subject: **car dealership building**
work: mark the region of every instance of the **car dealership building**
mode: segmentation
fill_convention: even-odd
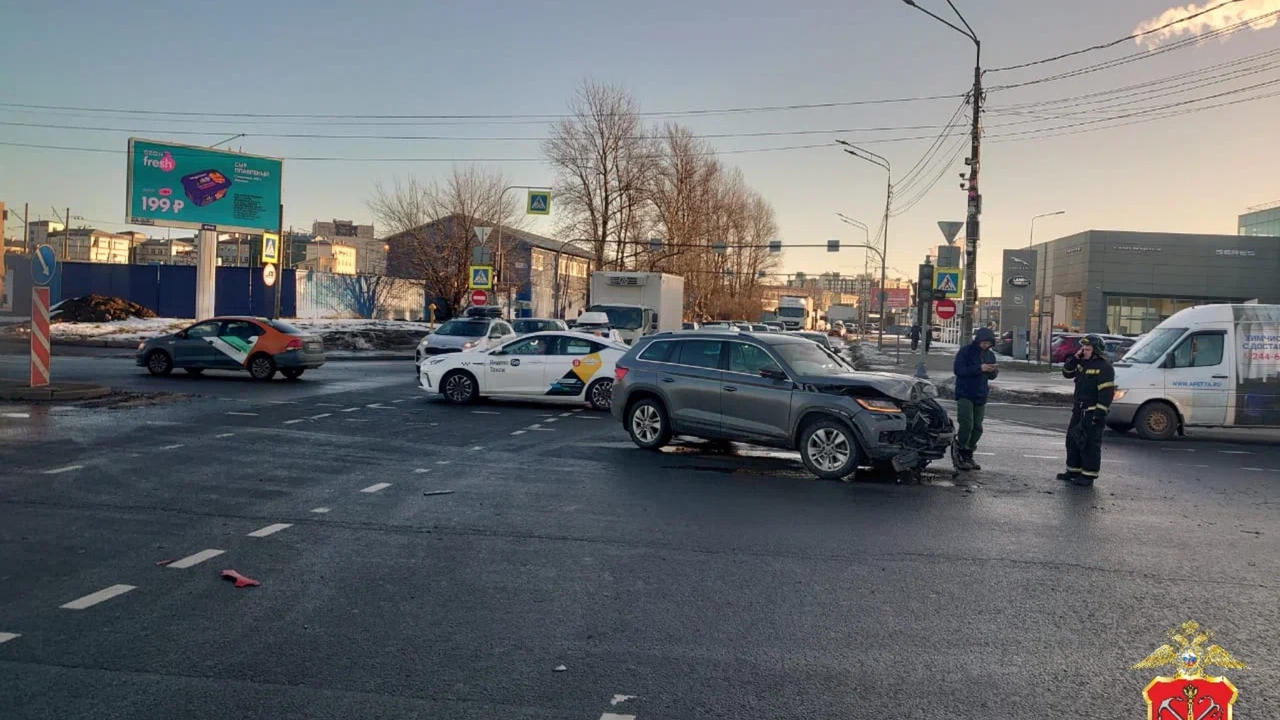
[[[1031,326],[1064,328],[1074,331],[1137,335],[1147,332],[1180,309],[1202,304],[1244,302],[1280,303],[1280,237],[1266,236],[1189,234],[1091,230],[1036,244],[1031,250],[1018,251],[1034,268],[1032,277],[1027,277],[1027,262],[1005,263],[1003,287],[1007,294],[1017,286],[1029,290],[1028,305]],[[1012,329],[1011,323],[1002,321],[1002,329]]]

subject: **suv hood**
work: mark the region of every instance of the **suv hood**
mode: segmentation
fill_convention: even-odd
[[[821,391],[843,393],[857,396],[859,389],[869,389],[877,391],[891,398],[904,402],[917,402],[922,398],[938,396],[936,388],[930,381],[900,374],[875,372],[849,372],[836,375],[810,376],[801,376],[796,379],[802,384],[815,386]]]

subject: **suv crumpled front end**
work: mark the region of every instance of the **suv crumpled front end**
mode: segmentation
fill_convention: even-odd
[[[929,381],[896,374],[859,372],[836,378],[816,379],[806,385],[810,390],[824,394],[844,395],[853,399],[887,398],[899,407],[900,412],[864,412],[856,414],[854,424],[867,453],[873,461],[888,461],[897,472],[923,469],[931,462],[944,457],[955,435],[955,426],[945,409],[937,401],[937,388]]]

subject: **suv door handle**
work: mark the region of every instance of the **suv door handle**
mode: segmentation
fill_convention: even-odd
[[[1217,375],[1212,375],[1212,378],[1217,379],[1227,379],[1229,376],[1225,374],[1215,374]]]
[[[727,392],[736,392],[738,388],[735,386],[723,386],[723,390]]]
[[[675,379],[671,377],[664,377],[663,379],[662,377],[662,382],[667,383],[671,383],[675,382]]]

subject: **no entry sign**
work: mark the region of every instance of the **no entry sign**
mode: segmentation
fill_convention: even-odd
[[[944,299],[936,302],[935,307],[935,312],[940,319],[946,320],[950,319],[956,315],[957,309],[955,302],[949,299]]]
[[[472,306],[483,306],[487,304],[488,300],[488,295],[486,291],[479,289],[472,291],[470,298]]]

